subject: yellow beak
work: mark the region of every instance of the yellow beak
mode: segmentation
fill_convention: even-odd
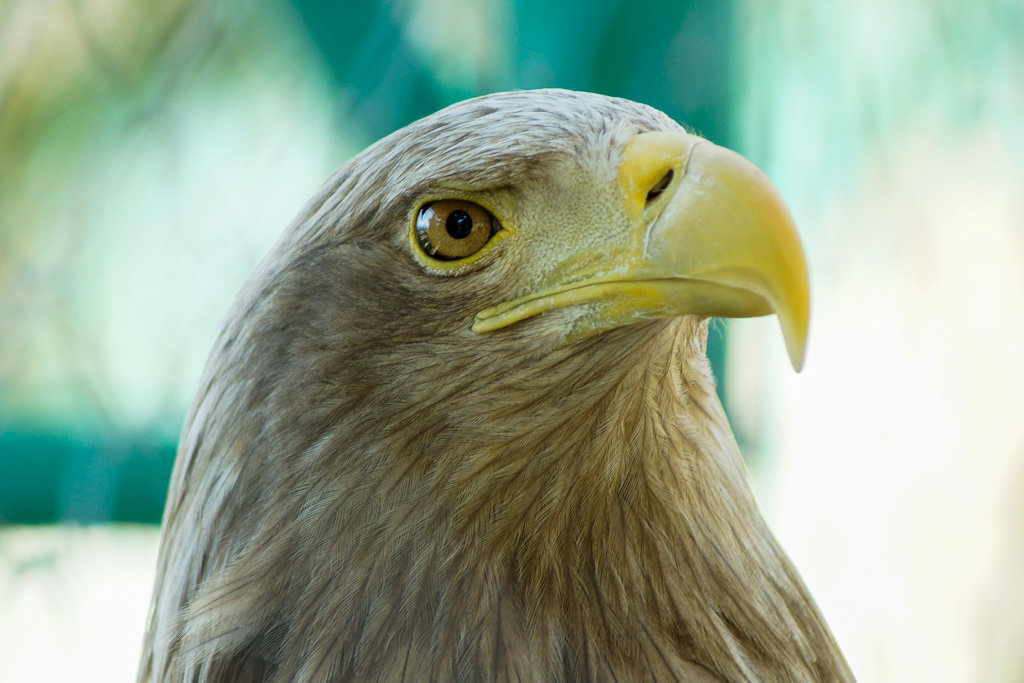
[[[630,255],[625,262],[584,278],[564,277],[533,294],[480,312],[472,329],[481,332],[496,329],[543,311],[577,303],[602,302],[600,321],[591,325],[591,329],[609,328],[643,318],[670,317],[689,314],[722,317],[778,316],[793,369],[802,368],[809,321],[809,288],[807,266],[794,223],[776,188],[758,168],[741,156],[699,137],[675,132],[638,133],[627,143],[619,172],[629,224]]]

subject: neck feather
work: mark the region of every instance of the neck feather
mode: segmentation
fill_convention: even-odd
[[[850,675],[805,587],[759,516],[735,442],[715,392],[704,354],[705,328],[680,320],[612,331],[600,338],[496,370],[484,357],[443,378],[429,375],[449,370],[424,364],[422,385],[376,398],[376,413],[356,412],[340,402],[321,409],[341,418],[314,417],[330,426],[291,458],[238,473],[236,490],[273,491],[271,498],[245,499],[245,509],[223,507],[221,518],[250,529],[250,542],[226,559],[219,573],[193,597],[181,649],[199,663],[214,650],[239,652],[270,645],[277,652],[293,653],[302,675],[371,674],[402,658],[428,662],[433,671],[493,679],[498,665],[534,678],[600,678],[595,671],[633,678],[691,671],[688,666],[731,680],[846,679]],[[328,642],[309,642],[307,633],[332,634]]]
[[[642,335],[631,329],[621,342],[585,346],[542,370],[549,389],[541,403],[525,376],[498,384],[507,405],[513,406],[507,417],[514,440],[478,452],[473,469],[444,474],[443,482],[460,492],[462,523],[479,533],[484,553],[505,566],[529,605],[564,605],[565,623],[579,640],[605,644],[623,643],[622,657],[628,657],[639,628],[659,657],[677,653],[727,677],[756,680],[767,671],[797,679],[835,673],[835,646],[803,584],[759,515],[738,449],[714,389],[703,348],[704,331],[684,327],[678,322],[651,324]],[[515,400],[517,380],[524,400]]]

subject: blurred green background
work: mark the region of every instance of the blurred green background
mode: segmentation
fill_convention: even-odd
[[[765,515],[805,576],[861,681],[1024,681],[1024,231],[1024,5],[1018,0],[651,1],[425,0],[313,1],[139,0],[0,0],[0,680],[130,680],[142,630],[162,507],[178,432],[223,313],[250,270],[318,186],[353,154],[390,131],[460,99],[498,90],[552,86],[602,92],[651,104],[713,140],[741,151],[769,173],[791,205],[809,251],[814,297],[809,355],[802,375],[790,374],[773,319],[716,324],[709,351]]]

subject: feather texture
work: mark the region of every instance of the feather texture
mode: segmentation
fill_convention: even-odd
[[[705,357],[706,320],[688,317],[630,325],[566,345],[574,311],[557,310],[486,336],[469,330],[474,312],[532,286],[515,257],[450,278],[425,273],[408,254],[407,223],[418,197],[483,191],[523,207],[583,174],[599,187],[613,177],[618,146],[628,133],[678,127],[658,112],[630,102],[561,91],[504,94],[462,103],[388,137],[352,161],[315,197],[246,285],[218,339],[182,435],[170,489],[140,681],[513,680],[846,680],[852,678],[809,594],[760,517]]]

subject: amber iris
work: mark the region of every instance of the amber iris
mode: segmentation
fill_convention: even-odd
[[[438,200],[423,206],[418,213],[416,221],[416,234],[418,243],[429,256],[440,260],[456,260],[468,257],[480,250],[500,227],[493,215],[478,204],[464,200]]]

